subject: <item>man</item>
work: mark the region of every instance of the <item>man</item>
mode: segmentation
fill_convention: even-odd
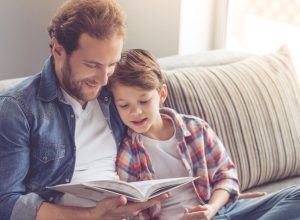
[[[116,64],[120,58],[125,34],[125,19],[119,6],[112,0],[69,0],[60,7],[52,20],[48,29],[51,40],[50,46],[52,54],[46,62],[42,72],[29,78],[16,87],[0,97],[0,214],[1,220],[26,220],[67,219],[71,220],[82,219],[121,219],[138,214],[139,210],[147,208],[169,196],[164,195],[144,203],[128,204],[125,197],[108,198],[94,204],[67,194],[62,195],[45,187],[62,183],[86,181],[104,178],[117,179],[115,168],[115,161],[117,148],[122,138],[125,129],[118,116],[109,94],[104,87],[108,78],[113,72]]]

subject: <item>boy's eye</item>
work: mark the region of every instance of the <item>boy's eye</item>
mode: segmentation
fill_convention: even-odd
[[[140,101],[140,104],[145,104],[149,102],[149,100],[143,100],[145,101]]]
[[[122,105],[119,105],[120,108],[125,108],[129,106],[126,104]]]

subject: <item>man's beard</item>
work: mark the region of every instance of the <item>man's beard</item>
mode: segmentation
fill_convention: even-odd
[[[65,62],[63,65],[61,70],[62,74],[62,86],[64,90],[66,90],[67,93],[73,97],[74,97],[80,101],[88,102],[89,101],[94,99],[99,95],[100,91],[101,90],[98,91],[96,95],[93,96],[86,94],[83,93],[82,88],[84,81],[74,81],[72,78],[72,71],[69,59],[69,57],[68,55]]]

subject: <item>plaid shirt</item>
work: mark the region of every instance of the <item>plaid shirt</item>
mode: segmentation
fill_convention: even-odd
[[[175,134],[177,141],[177,145],[173,147],[180,155],[183,164],[190,176],[201,176],[194,183],[195,191],[201,204],[207,203],[216,189],[222,189],[227,191],[231,194],[231,199],[236,199],[238,195],[239,189],[236,168],[232,161],[226,152],[224,146],[209,125],[203,120],[194,116],[178,114],[176,111],[169,108],[162,108],[160,111],[162,117],[167,117],[173,120],[175,127]],[[155,179],[155,174],[148,155],[143,146],[141,139],[141,135],[129,129],[128,134],[125,138],[119,150],[116,163],[117,172],[121,179],[128,182]],[[144,211],[139,214],[138,219],[153,219],[161,209],[159,205]]]

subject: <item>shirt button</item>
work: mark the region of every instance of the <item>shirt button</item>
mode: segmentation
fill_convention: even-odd
[[[108,102],[109,98],[107,97],[105,97],[104,100],[106,102]]]
[[[71,180],[67,179],[64,181],[68,183],[68,182]]]
[[[45,162],[48,158],[47,156],[43,156],[42,158]]]
[[[74,114],[71,114],[71,118],[74,118]]]

